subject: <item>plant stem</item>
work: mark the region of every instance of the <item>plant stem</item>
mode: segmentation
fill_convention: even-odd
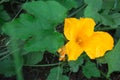
[[[64,62],[59,62],[57,63],[52,64],[48,64],[36,65],[24,65],[24,66],[37,67],[44,67],[53,66],[60,65]]]
[[[99,70],[103,77],[104,76],[107,80],[112,80],[108,77],[107,77],[105,73],[104,73],[100,70]]]
[[[10,47],[11,53],[13,50],[14,52],[12,54],[14,62],[15,69],[17,77],[17,80],[25,80],[23,79],[22,70],[23,63],[22,59],[22,55],[20,55],[20,50],[18,46],[18,43],[15,37],[12,36],[11,38],[11,42]],[[14,51],[14,50],[15,50],[16,51]]]
[[[85,4],[79,8],[75,11],[69,15],[67,16],[70,17],[74,15],[83,9],[88,5],[86,4]]]
[[[120,27],[112,27],[114,28],[110,27],[112,28],[107,27],[109,28],[105,27],[107,28],[96,29],[99,30],[103,30],[101,31],[108,30],[120,29]]]

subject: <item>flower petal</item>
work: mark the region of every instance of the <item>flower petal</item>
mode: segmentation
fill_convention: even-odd
[[[113,48],[114,44],[114,42],[112,36],[106,32],[98,31],[99,32],[94,32],[94,34],[85,42],[83,46],[84,46],[84,49],[87,55],[92,59],[99,58],[97,57],[102,57],[105,53],[107,50],[111,50]]]
[[[65,45],[66,51],[67,56],[68,54],[68,61],[73,60],[77,60],[78,57],[82,54],[83,50],[77,43],[70,41]]]
[[[64,31],[65,37],[69,40],[76,40],[76,38],[81,37],[79,38],[86,39],[84,38],[89,37],[93,34],[94,30],[95,23],[93,19],[91,18],[82,18],[78,19],[74,18],[67,18],[66,20],[65,18]]]
[[[64,33],[65,37],[69,40],[76,39],[77,36],[79,31],[81,30],[80,24],[83,24],[80,22],[81,21],[75,18],[67,18],[65,19],[64,28]]]
[[[93,19],[91,18],[80,18],[80,20],[82,23],[80,26],[82,27],[80,31],[79,32],[79,37],[82,39],[80,40],[84,40],[89,37],[94,33],[94,28],[96,24],[95,23]]]

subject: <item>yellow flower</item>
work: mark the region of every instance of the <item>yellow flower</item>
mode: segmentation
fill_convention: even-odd
[[[90,58],[91,59],[93,59],[104,56],[105,52],[112,49],[114,45],[114,42],[112,37],[109,33],[101,31],[96,31],[96,32],[94,31],[95,23],[93,19],[89,18],[82,18],[78,19],[74,18],[69,18],[65,19],[64,29],[64,33],[65,37],[69,40],[64,47],[60,48],[58,51],[60,54],[60,59],[58,60],[63,60],[65,57],[66,54],[68,57],[68,61],[72,60],[76,60],[82,53],[83,52],[85,51],[86,53]]]

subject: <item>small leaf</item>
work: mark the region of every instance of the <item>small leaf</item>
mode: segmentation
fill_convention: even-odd
[[[85,64],[86,65],[82,67],[83,74],[88,78],[90,79],[92,77],[100,77],[100,73],[95,64],[89,61]]]
[[[6,77],[10,77],[16,74],[14,67],[14,63],[10,57],[9,57],[1,61],[0,62],[0,74],[4,74]]]
[[[62,74],[62,68],[58,67],[54,67],[56,68],[51,69],[49,76],[48,75],[47,80],[62,80],[60,79],[64,80],[68,80],[70,79],[66,76]]]
[[[70,70],[74,72],[77,72],[79,69],[79,65],[80,67],[83,63],[83,59],[84,58],[80,57],[75,61],[69,61]]]
[[[43,54],[45,53],[41,52],[35,52],[37,53],[33,52],[35,53],[31,53],[24,55],[24,64],[27,65],[32,65],[36,64],[42,60],[43,58]]]
[[[111,73],[115,71],[120,71],[120,60],[119,62],[120,58],[120,39],[112,51],[108,52],[105,56],[106,60],[108,64],[108,71],[107,75],[110,76]]]

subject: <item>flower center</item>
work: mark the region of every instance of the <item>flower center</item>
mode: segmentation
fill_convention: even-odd
[[[79,36],[76,40],[76,42],[80,45],[82,41],[82,40]]]

